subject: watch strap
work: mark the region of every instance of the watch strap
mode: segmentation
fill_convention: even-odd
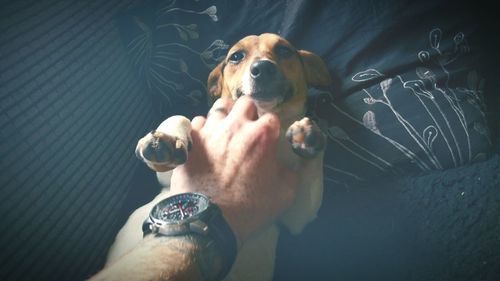
[[[228,274],[234,263],[236,258],[237,252],[237,243],[236,236],[227,222],[224,218],[221,210],[216,204],[212,204],[214,208],[214,212],[206,222],[208,228],[209,236],[213,239],[221,253],[224,258],[224,267],[220,275],[220,281]]]

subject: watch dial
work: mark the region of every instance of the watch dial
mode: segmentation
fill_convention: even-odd
[[[152,216],[156,218],[165,221],[181,221],[189,218],[193,216],[198,214],[208,208],[208,200],[203,196],[199,194],[191,193],[185,193],[183,194],[179,194],[168,198],[160,202],[153,210]]]

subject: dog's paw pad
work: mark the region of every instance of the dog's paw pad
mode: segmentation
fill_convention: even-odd
[[[152,168],[157,171],[164,171],[169,170],[178,165],[185,163],[187,159],[187,155],[190,148],[191,144],[184,141],[176,137],[157,131],[153,131],[145,136],[139,143],[136,150],[136,155],[145,162]]]
[[[323,150],[325,146],[325,136],[319,129],[315,127],[313,123],[309,118],[306,117],[301,120],[295,122],[287,129],[286,137],[293,149],[298,155],[309,158],[313,157]]]

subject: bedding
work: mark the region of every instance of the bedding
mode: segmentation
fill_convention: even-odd
[[[464,171],[480,171],[492,152],[491,117],[487,115],[482,42],[485,38],[484,23],[478,17],[477,8],[462,2],[438,1],[210,1],[203,2],[175,1],[162,2],[150,1],[141,6],[141,14],[133,8],[122,15],[122,31],[127,46],[151,92],[160,105],[159,116],[179,113],[190,116],[207,112],[204,79],[230,45],[245,35],[272,32],[282,35],[299,48],[314,51],[326,61],[335,81],[334,89],[329,93],[310,88],[310,115],[321,123],[329,139],[324,168],[325,180],[325,200],[318,219],[299,238],[283,233],[278,246],[275,280],[305,280],[315,277],[344,280],[466,280],[482,276],[487,279],[498,274],[494,269],[479,262],[491,263],[498,251],[479,250],[468,252],[475,244],[469,229],[484,229],[466,217],[484,215],[478,221],[486,222],[494,233],[494,216],[499,196],[494,195],[497,178],[487,173],[483,178],[489,185],[474,181],[468,186],[455,179]],[[472,197],[478,206],[473,210],[455,198],[468,198],[472,193],[463,190],[479,189],[495,199]],[[136,40],[143,40],[145,30],[150,33],[150,41],[145,41],[151,53],[144,62],[139,59],[141,51]],[[491,236],[479,243],[500,247]],[[485,169],[490,172],[500,169],[496,163]],[[455,213],[445,206],[454,206],[465,211]],[[487,237],[486,233],[476,230],[474,235]],[[446,181],[456,182],[448,191]],[[457,235],[454,241],[448,235]],[[423,179],[433,179],[430,184]]]
[[[208,107],[205,82],[209,72],[225,54],[230,45],[246,35],[273,32],[283,35],[296,46],[319,54],[326,61],[336,83],[331,93],[310,89],[310,115],[320,121],[329,138],[325,168],[325,199],[317,220],[298,237],[283,232],[278,245],[276,280],[499,280],[500,256],[500,195],[498,125],[500,115],[497,91],[500,86],[496,73],[499,48],[496,17],[489,16],[490,7],[480,1],[336,1],[272,0],[254,1],[204,0],[83,1],[42,1],[3,1],[0,10],[0,124],[1,131],[0,220],[0,280],[84,280],[102,267],[109,246],[130,212],[147,201],[158,189],[154,176],[133,155],[136,140],[171,114],[192,116],[205,113]]]
[[[473,10],[467,10],[457,4],[443,2],[385,1],[370,2],[364,1],[258,1],[148,1],[122,15],[120,25],[125,43],[138,72],[157,101],[160,116],[176,113],[187,115],[203,114],[207,111],[206,88],[207,73],[224,57],[227,47],[245,35],[272,32],[284,36],[300,48],[314,51],[325,60],[335,79],[335,87],[331,93],[318,93],[311,89],[311,115],[323,120],[323,126],[329,140],[325,169],[328,180],[343,184],[366,181],[382,176],[395,177],[451,168],[486,159],[491,145],[491,139],[485,111],[484,96],[484,82],[477,43],[479,30]]]

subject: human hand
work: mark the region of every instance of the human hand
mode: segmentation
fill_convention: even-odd
[[[235,102],[231,100],[220,99],[215,102],[207,118],[195,117],[192,121],[192,131],[193,147],[185,164],[178,167],[173,171],[171,182],[171,189],[172,193],[191,192],[199,192],[205,194],[222,209],[224,216],[232,228],[240,243],[245,241],[252,233],[269,224],[292,204],[297,186],[297,178],[294,172],[277,161],[277,146],[280,133],[280,125],[278,117],[274,114],[268,113],[258,117],[256,108],[250,98],[242,97]]]

